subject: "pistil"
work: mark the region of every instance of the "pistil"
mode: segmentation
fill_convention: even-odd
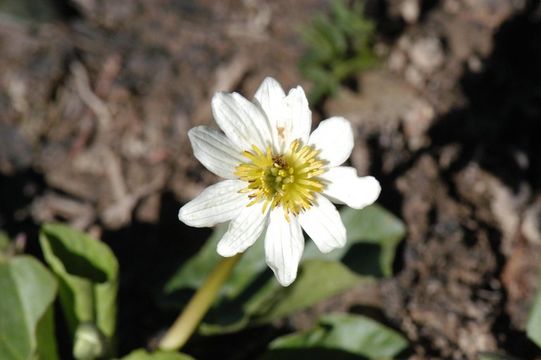
[[[324,162],[318,158],[319,151],[308,145],[301,145],[300,140],[294,140],[284,154],[274,154],[270,147],[263,151],[253,144],[251,151],[246,151],[242,154],[249,160],[237,166],[235,174],[242,180],[246,181],[248,185],[242,192],[248,193],[251,200],[247,206],[251,206],[264,200],[263,211],[269,207],[274,208],[279,206],[283,207],[287,219],[290,214],[296,215],[308,209],[313,205],[316,193],[322,192],[324,188],[324,182],[317,177],[324,172]]]

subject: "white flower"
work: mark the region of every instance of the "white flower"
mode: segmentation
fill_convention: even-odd
[[[374,177],[358,177],[355,168],[341,166],[350,156],[354,144],[352,127],[345,118],[335,117],[322,121],[311,135],[311,114],[305,94],[300,86],[290,90],[287,96],[276,80],[267,77],[259,88],[252,103],[237,93],[217,93],[212,100],[213,117],[223,132],[203,126],[194,127],[188,133],[196,158],[208,169],[225,180],[207,188],[197,197],[179,210],[179,219],[190,226],[207,227],[230,221],[228,230],[218,244],[217,251],[221,256],[228,257],[243,252],[255,242],[264,230],[266,261],[281,285],[287,286],[295,280],[304,245],[303,229],[324,254],[346,244],[346,230],[337,210],[331,201],[359,209],[371,204],[378,198],[381,188]]]

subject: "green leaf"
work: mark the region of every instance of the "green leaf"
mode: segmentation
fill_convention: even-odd
[[[310,27],[304,28],[301,32],[301,36],[310,48],[310,49],[306,55],[311,57],[313,61],[322,64],[332,60],[335,56],[335,45],[332,39],[332,34],[326,34],[325,28],[332,26],[327,18],[322,16],[317,16],[313,21]]]
[[[306,240],[305,250],[296,281],[286,289],[279,285],[264,261],[264,242],[261,238],[247,251],[224,286],[219,300],[206,317],[200,328],[201,333],[207,335],[238,331],[245,327],[266,323],[281,318],[355,286],[361,281],[368,281],[376,277],[390,275],[396,246],[404,234],[404,226],[396,217],[377,205],[360,210],[342,209],[342,216],[348,232],[348,241],[347,246],[327,254],[322,254],[311,240]],[[220,258],[216,251],[217,244],[228,226],[219,226],[200,251],[182,266],[166,285],[164,290],[174,304],[181,302],[180,295],[185,294],[185,289],[198,289]]]
[[[369,54],[364,55],[353,58],[341,61],[334,66],[333,71],[334,76],[339,80],[343,80],[356,73],[372,67],[376,64],[377,60],[376,55]]]
[[[395,356],[408,347],[408,342],[397,332],[365,316],[349,314],[331,314],[322,317],[314,329],[281,337],[273,341],[269,346],[271,350],[264,358],[269,359],[280,359],[287,358],[288,351],[296,356],[302,354],[299,350],[321,349],[339,351],[372,359],[387,359]]]
[[[52,304],[56,296],[57,284],[54,278],[45,267],[33,258],[26,256],[18,256],[0,264],[0,358],[5,360],[38,358],[43,359],[58,359],[52,319]]]
[[[9,254],[10,244],[10,240],[8,236],[5,232],[1,231],[0,232],[0,263],[1,263],[8,260]]]
[[[274,285],[272,291],[267,290],[269,296],[264,299],[266,301],[261,300],[247,304],[247,311],[253,318],[255,323],[263,323],[281,318],[298,310],[301,310],[329,297],[333,296],[358,284],[360,279],[346,267],[339,262],[316,259],[306,261],[302,264],[297,278],[293,286],[287,287],[282,287],[273,279],[272,284]]]
[[[313,24],[313,28],[319,35],[330,48],[330,57],[326,60],[331,60],[334,58],[344,56],[347,50],[347,41],[344,33],[339,30],[329,19],[316,19]]]
[[[61,224],[48,224],[42,227],[40,235],[40,243],[43,250],[45,259],[59,279],[60,285],[60,297],[62,305],[72,337],[79,325],[89,323],[95,325],[109,341],[113,340],[116,323],[116,300],[118,285],[118,264],[116,258],[107,245],[81,232]]]
[[[347,208],[342,209],[341,214],[342,219],[347,229],[348,239],[347,251],[351,252],[355,244],[370,245],[380,248],[378,257],[370,259],[366,257],[363,259],[364,263],[361,263],[360,259],[356,259],[354,263],[348,259],[343,259],[349,266],[361,272],[365,269],[368,271],[373,271],[377,272],[379,268],[384,276],[392,276],[392,264],[394,260],[396,249],[399,243],[405,235],[406,231],[405,227],[401,220],[379,205],[375,204],[374,205],[358,210]]]
[[[165,285],[165,292],[169,294],[183,288],[188,288],[197,289],[204,281],[221,258],[216,251],[217,244],[227,229],[227,224],[223,224],[217,227],[198,254],[186,262]],[[259,239],[243,256],[233,271],[230,277],[221,290],[221,296],[231,299],[238,295],[247,288],[257,275],[265,271],[267,267],[264,258],[264,248],[262,239]]]
[[[38,359],[56,359],[58,358],[56,342],[56,339],[54,331],[54,308],[52,302],[41,319],[38,324],[36,332],[37,348]],[[55,283],[55,294],[56,292],[56,281]]]
[[[201,325],[200,330],[203,335],[213,335],[236,331],[248,326],[253,326],[267,323],[286,316],[294,312],[308,307],[357,285],[361,279],[339,262],[311,259],[301,264],[296,281],[289,287],[281,287],[271,274],[267,274],[266,282],[255,291],[248,289],[246,294],[242,294],[233,301],[224,301],[211,311],[205,322]]]
[[[143,349],[139,349],[134,351],[122,358],[122,360],[194,360],[191,356],[185,354],[174,352],[165,352],[161,351],[150,353]]]
[[[5,232],[1,231],[0,232],[0,253],[4,252],[9,246],[10,244],[10,240],[8,236]]]
[[[539,347],[541,347],[541,285],[535,297],[532,307],[531,307],[527,323],[526,330],[527,337],[535,343]]]
[[[301,58],[299,66],[302,75],[313,83],[309,93],[309,98],[315,102],[320,101],[323,97],[333,95],[340,83],[372,66],[376,63],[377,58],[373,49],[375,28],[374,22],[364,16],[363,3],[360,1],[348,2],[349,6],[343,1],[332,1],[330,15],[317,14],[309,25],[301,29],[301,36],[307,49]],[[329,76],[322,76],[322,74],[329,74]]]
[[[321,254],[313,242],[307,242],[302,259],[320,258],[330,260],[339,260],[351,270],[359,275],[377,277],[386,277],[392,275],[392,263],[394,259],[396,248],[405,234],[405,227],[399,219],[377,204],[359,210],[344,207],[340,212],[342,220],[347,230],[347,243],[343,248],[335,250],[327,254]]]
[[[336,78],[332,72],[317,65],[311,64],[308,59],[307,62],[300,65],[300,70],[304,77],[310,80],[314,83],[314,86],[310,89],[309,96],[310,103],[317,103],[323,96],[332,95],[337,90],[340,83],[340,79]]]

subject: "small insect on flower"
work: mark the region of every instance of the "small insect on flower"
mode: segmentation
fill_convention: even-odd
[[[228,229],[218,244],[217,251],[221,256],[228,257],[243,252],[254,243],[265,230],[265,260],[282,286],[287,286],[295,280],[304,245],[302,228],[324,254],[346,244],[346,230],[337,210],[331,201],[359,209],[371,204],[378,198],[381,189],[378,181],[372,177],[358,177],[355,168],[341,166],[350,156],[354,143],[351,124],[341,116],[323,120],[311,135],[311,112],[303,89],[299,85],[286,95],[277,81],[267,77],[258,89],[252,102],[236,93],[218,93],[211,99],[214,119],[223,132],[204,126],[193,127],[188,133],[196,158],[208,169],[225,180],[207,188],[197,197],[179,210],[179,219],[188,225],[196,227],[207,227],[230,221]]]

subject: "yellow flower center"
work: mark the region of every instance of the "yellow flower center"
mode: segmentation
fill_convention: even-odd
[[[300,140],[294,140],[285,154],[274,154],[270,146],[264,152],[252,144],[252,151],[244,151],[243,155],[249,160],[237,166],[235,173],[240,179],[248,182],[248,186],[240,192],[247,192],[251,200],[247,207],[264,200],[263,211],[270,205],[271,209],[281,205],[287,218],[290,213],[297,215],[302,211],[309,209],[313,204],[316,193],[320,193],[324,188],[324,182],[317,177],[324,172],[324,162],[318,158],[319,151],[315,150],[312,146],[301,146]]]

